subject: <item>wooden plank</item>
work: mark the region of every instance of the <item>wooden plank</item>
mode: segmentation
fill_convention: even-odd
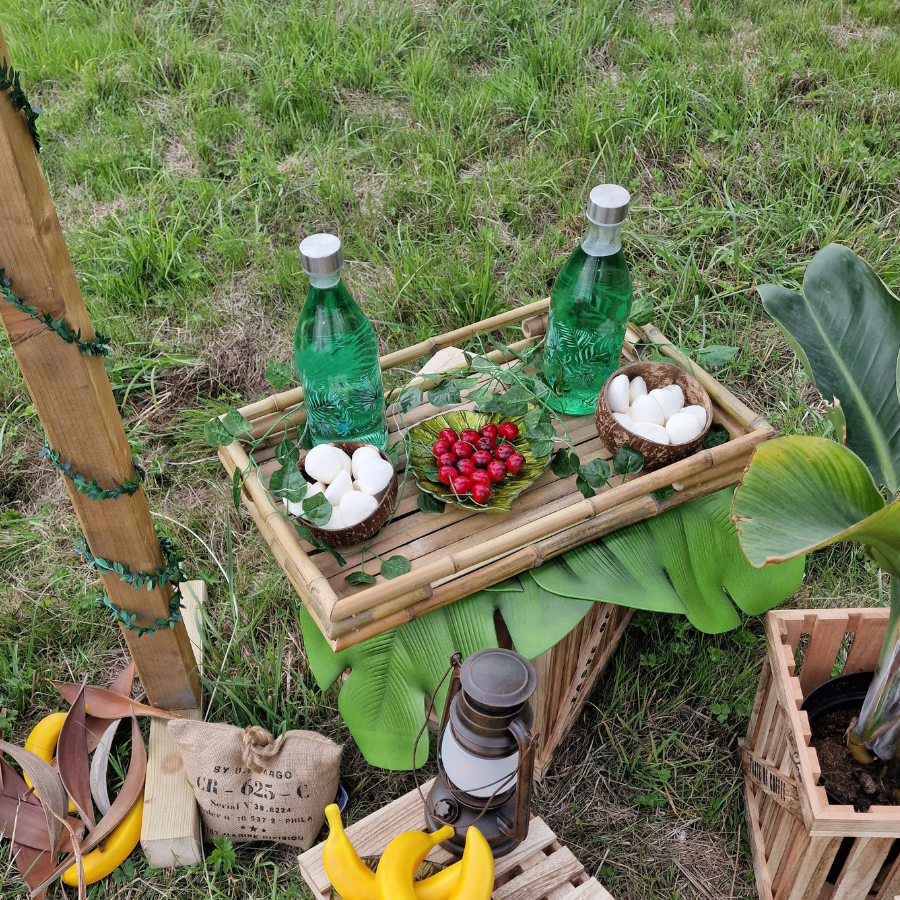
[[[141,845],[150,867],[158,869],[195,865],[203,861],[201,818],[192,787],[186,777],[180,752],[168,733],[166,720],[152,718],[150,724],[149,748],[141,836]],[[201,631],[202,609],[208,599],[206,582],[192,580],[183,586],[185,624],[199,668],[203,659]],[[201,708],[177,711],[184,717],[197,721],[202,719]]]
[[[754,791],[751,785],[745,782],[744,788],[745,806],[745,815],[748,827],[753,864],[760,900],[774,900],[771,881],[764,852],[764,843],[759,824],[759,811]]]
[[[817,900],[841,843],[841,838],[808,838],[805,845],[805,850],[793,871],[787,875],[785,881],[786,889],[779,895],[778,900]]]
[[[540,900],[555,890],[567,884],[573,877],[584,872],[584,868],[568,848],[563,847],[547,856],[540,854],[538,859],[534,857],[522,863],[523,873],[495,891],[493,896],[495,900]],[[534,860],[533,866],[528,864]]]
[[[612,896],[595,878],[591,878],[567,894],[567,900],[613,900]]]
[[[888,608],[882,610],[866,610],[867,615],[862,617],[855,633],[844,669],[844,674],[850,674],[859,670],[874,670],[887,627]],[[879,611],[881,615],[871,615]]]
[[[849,619],[845,611],[833,610],[834,615],[824,615],[818,618],[814,631],[812,632],[800,675],[800,687],[805,698],[812,690],[831,678],[831,673],[837,659],[844,636],[849,626]]]
[[[895,900],[900,894],[900,856],[893,863],[887,873],[875,899],[876,900]]]
[[[893,843],[891,839],[861,837],[856,839],[848,857],[835,884],[832,900],[865,900],[874,881]]]
[[[67,345],[56,334],[9,303],[0,300],[0,316],[50,446],[77,472],[107,488],[135,476],[131,452],[101,356],[83,356],[75,345]],[[0,104],[0,266],[13,281],[12,291],[55,319],[62,319],[89,340],[94,334],[51,198],[24,116],[6,101]],[[80,526],[94,555],[124,564],[128,569],[150,571],[164,562],[143,489],[114,501],[93,501],[75,491],[70,479],[63,479]],[[126,629],[122,631],[150,704],[171,709],[197,707],[200,691],[187,634],[182,624],[141,638]],[[137,612],[139,625],[167,618],[172,586],[136,591],[114,574],[100,577],[111,600],[124,609]],[[0,57],[11,59],[0,32]]]

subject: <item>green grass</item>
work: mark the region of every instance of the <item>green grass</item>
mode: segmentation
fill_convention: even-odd
[[[582,231],[586,192],[600,180],[618,181],[635,195],[625,246],[638,292],[653,299],[658,325],[688,350],[724,343],[740,350],[720,377],[785,431],[822,431],[822,407],[777,331],[765,318],[753,285],[764,281],[798,284],[806,262],[821,245],[839,239],[867,258],[892,286],[900,281],[896,210],[900,199],[900,13],[893,0],[592,0],[449,0],[277,3],[261,0],[6,0],[0,24],[40,118],[45,169],[94,323],[118,344],[108,368],[132,444],[150,472],[149,497],[187,552],[194,574],[211,579],[210,691],[218,683],[212,717],[273,727],[315,727],[347,744],[345,764],[355,818],[411,786],[411,778],[367,770],[336,714],[334,694],[318,692],[307,668],[296,624],[297,600],[247,518],[228,512],[226,479],[202,439],[202,425],[216,409],[266,394],[262,372],[268,358],[287,360],[305,286],[296,251],[297,235],[332,229],[344,239],[348,281],[390,349],[543,296]],[[760,622],[750,620],[739,633],[710,640],[667,618],[644,618],[629,634],[537,798],[536,808],[619,899],[755,896],[739,797],[734,740],[743,732],[761,658]],[[0,337],[0,734],[22,740],[38,717],[59,706],[47,678],[104,680],[123,663],[124,643],[92,601],[99,582],[70,549],[77,529],[58,477],[37,459],[43,436],[8,344]],[[238,849],[235,862],[170,874],[147,872],[140,854],[117,878],[90,889],[91,898],[305,897],[291,851],[257,845]],[[815,557],[795,604],[879,603],[875,571],[853,551],[830,550]],[[228,520],[234,539],[235,602],[205,544],[224,562]],[[1,846],[0,894],[27,896]]]

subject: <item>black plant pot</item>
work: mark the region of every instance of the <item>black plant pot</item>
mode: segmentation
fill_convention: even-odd
[[[804,699],[801,710],[806,711],[811,725],[831,712],[861,708],[874,675],[874,671],[858,671],[851,674],[846,674],[830,680],[817,687]]]

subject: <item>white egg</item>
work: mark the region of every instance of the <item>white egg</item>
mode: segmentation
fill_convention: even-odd
[[[342,469],[334,480],[324,492],[326,498],[331,504],[333,508],[339,505],[342,498],[347,492],[352,490],[352,480],[350,475],[347,471]]]
[[[656,424],[648,422],[634,422],[631,429],[634,433],[640,436],[659,444],[668,445],[670,441],[666,428]]]
[[[361,462],[356,480],[362,492],[375,496],[379,494],[388,487],[394,475],[393,465],[379,456],[378,458],[367,458]]]
[[[332,483],[341,471],[350,471],[350,460],[346,453],[338,448],[328,444],[322,444],[312,448],[307,454],[304,460],[304,467],[308,475],[318,481],[327,484]]]
[[[641,396],[646,395],[648,392],[646,384],[642,376],[637,376],[630,381],[629,390],[629,402],[633,405],[636,399]]]
[[[630,396],[629,385],[629,380],[626,374],[622,374],[611,380],[607,393],[607,401],[610,408],[614,413],[624,414],[628,412]]]
[[[346,527],[340,513],[339,509],[335,508],[332,512],[332,515],[328,523],[321,527],[326,530],[339,530]]]
[[[703,430],[703,426],[695,415],[681,411],[674,415],[668,420],[666,427],[672,444],[681,444],[697,438]]]
[[[633,430],[633,421],[629,415],[615,412],[613,414],[614,419],[622,426],[627,429]]]
[[[681,386],[675,383],[666,386],[662,389],[676,396],[678,400],[678,409],[682,408],[684,405],[684,395]]]
[[[354,480],[358,479],[359,472],[359,468],[363,460],[370,458],[381,458],[379,450],[375,447],[370,445],[365,445],[354,451],[352,458],[352,475]]]
[[[707,419],[707,413],[705,408],[699,405],[691,405],[683,408],[680,412],[689,413],[695,416],[700,423],[701,429],[705,426]]]
[[[378,501],[372,496],[356,490],[351,490],[344,494],[341,499],[339,509],[341,517],[346,527],[350,527],[359,523],[370,517],[377,509],[379,505]]]
[[[682,399],[667,389],[655,389],[650,391],[648,396],[654,399],[659,405],[666,420],[681,409],[683,405]]]
[[[653,398],[648,395],[643,395],[638,397],[633,403],[628,413],[634,423],[650,423],[663,426],[665,419],[664,413],[658,402]]]

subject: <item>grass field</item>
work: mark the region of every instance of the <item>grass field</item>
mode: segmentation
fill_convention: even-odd
[[[894,288],[900,280],[900,9],[894,0],[369,0],[282,2],[267,0],[4,0],[0,24],[40,118],[45,169],[94,324],[117,344],[108,367],[132,445],[148,469],[151,506],[186,550],[192,575],[209,579],[214,630],[207,661],[214,720],[318,729],[347,744],[344,769],[355,818],[411,786],[410,777],[367,769],[337,715],[334,692],[320,693],[308,672],[296,623],[296,598],[246,517],[229,513],[225,480],[202,436],[202,424],[222,407],[263,396],[265,362],[287,359],[305,287],[296,252],[297,235],[332,230],[344,239],[348,282],[389,349],[545,296],[561,263],[580,238],[587,190],[600,180],[623,183],[635,196],[624,244],[638,293],[653,300],[659,325],[689,351],[721,343],[739,351],[720,377],[784,431],[821,431],[821,404],[763,311],[753,285],[772,280],[795,286],[814,251],[837,239],[867,258]],[[760,620],[721,638],[700,636],[679,619],[640,615],[536,798],[535,808],[618,899],[755,897],[734,752],[752,701],[762,653]],[[0,338],[0,736],[22,740],[37,718],[60,705],[47,678],[104,682],[126,653],[119,633],[93,603],[99,581],[71,550],[77,527],[59,479],[37,456],[44,440],[5,335]],[[148,871],[140,853],[89,894],[93,898],[306,898],[291,851],[252,844],[175,874]],[[792,605],[880,603],[875,571],[850,550],[817,554]],[[0,897],[28,896],[0,844]],[[214,557],[224,564],[228,516],[234,538],[235,608]]]

